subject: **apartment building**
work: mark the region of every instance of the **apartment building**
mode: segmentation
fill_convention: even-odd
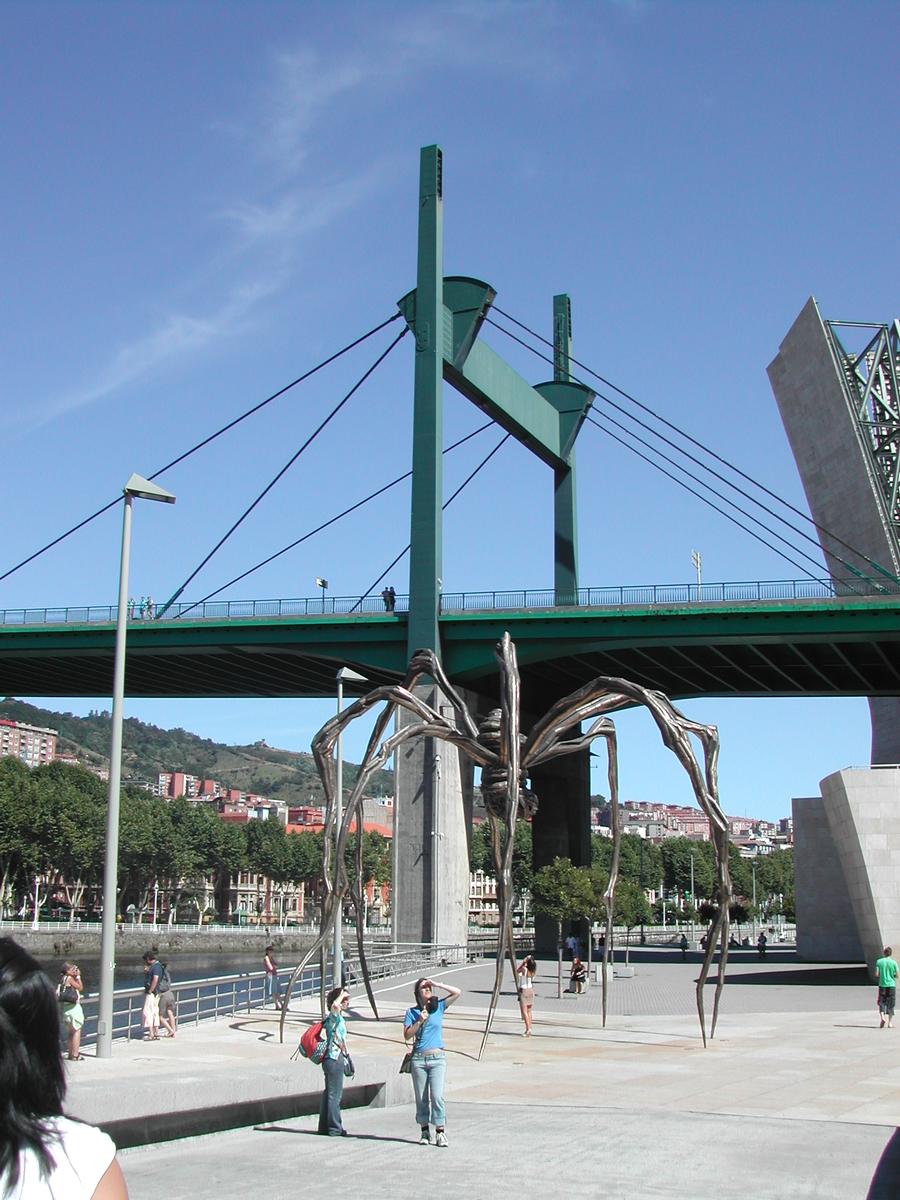
[[[50,763],[55,760],[58,731],[52,729],[37,727],[5,718],[0,718],[0,757],[16,757],[31,768]]]

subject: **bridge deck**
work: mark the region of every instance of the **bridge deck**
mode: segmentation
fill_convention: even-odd
[[[496,676],[494,646],[506,629],[516,642],[525,691],[547,704],[598,675],[620,675],[680,698],[695,696],[900,695],[900,596],[642,604],[445,612],[440,617],[444,664],[452,680],[493,696]],[[377,684],[401,678],[407,662],[406,613],[379,613],[262,616],[135,621],[129,625],[126,693],[133,696],[214,697],[325,697],[333,695],[336,666],[351,665]],[[112,694],[114,624],[85,622],[0,626],[0,689],[8,696],[100,696]]]

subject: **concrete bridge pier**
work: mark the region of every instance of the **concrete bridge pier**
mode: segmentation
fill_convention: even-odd
[[[394,833],[396,844],[394,881],[395,937],[398,942],[465,945],[468,931],[469,856],[474,768],[470,760],[448,743],[432,738],[415,738],[396,753]],[[435,684],[416,688],[418,698],[451,718],[453,710]],[[417,719],[402,709],[397,715],[401,728]]]
[[[534,772],[531,779],[532,786],[539,799],[539,807],[532,824],[533,844],[533,866],[536,873],[556,857],[568,857],[575,866],[589,866],[591,859],[590,836],[590,752],[586,750],[552,760]],[[535,915],[535,949],[539,955],[555,955],[557,950],[557,926],[554,920]],[[589,931],[585,921],[583,927],[574,929],[585,941]]]

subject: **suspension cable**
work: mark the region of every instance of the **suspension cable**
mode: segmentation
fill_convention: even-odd
[[[751,496],[714,470],[636,417],[605,395],[598,393],[598,397],[627,419],[633,422],[661,441],[734,490],[740,495],[789,528],[798,535],[818,546],[816,540]],[[706,489],[758,525],[773,537],[777,539],[818,567],[818,562],[774,530],[745,510],[732,499],[725,496],[710,484],[694,475],[687,469],[619,422],[605,412],[600,415],[662,459],[676,470],[680,471],[695,482],[698,486]],[[493,326],[544,361],[552,363],[552,359],[531,347],[521,339],[492,320]],[[659,464],[636,451],[633,446],[619,438],[614,438],[621,444],[631,450],[671,479],[686,487],[683,482],[662,469]],[[764,542],[781,557],[800,569],[805,570],[791,558],[769,543]],[[834,556],[854,575],[863,578],[861,572],[838,556]],[[707,500],[705,502],[723,517],[728,515],[716,505]],[[609,434],[607,429],[589,416],[585,418]],[[686,488],[699,498],[703,499],[702,495],[690,488]],[[747,529],[742,523],[735,521],[743,529]]]
[[[587,419],[602,430],[604,434],[625,447],[714,510],[786,560],[811,579],[819,578],[801,564],[792,559],[781,550],[727,512],[721,509],[705,496],[671,473],[613,432],[607,429],[592,417]]]
[[[157,619],[162,617],[168,609],[178,598],[189,584],[212,558],[276,484],[287,472],[352,397],[388,356],[410,330],[405,324],[403,328],[391,343],[376,359],[331,411],[256,497],[158,612]]]
[[[381,487],[277,551],[213,591],[201,599],[180,610],[175,619],[184,616],[235,584],[242,581],[255,572],[342,519],[412,476],[411,469]],[[447,447],[442,453],[446,455],[493,425],[494,421],[488,421]]]
[[[204,447],[264,407],[342,356],[403,315],[398,312],[328,357],[300,376],[222,427],[150,475],[149,479],[154,480],[174,466],[179,464]],[[105,513],[123,501],[120,495],[27,557],[0,576],[0,581],[5,579]]]
[[[508,440],[511,434],[507,433],[474,469],[452,494],[442,506],[443,513],[464,489],[487,464]],[[412,546],[410,542],[405,547],[382,572],[379,576],[359,598],[349,611],[351,613],[357,610],[365,599],[370,595],[385,577],[402,559]]]
[[[617,385],[572,356],[570,361],[712,458],[812,526],[820,533],[864,562],[879,574],[895,582],[900,582],[900,578],[860,550],[817,522],[810,516],[673,423]],[[800,535],[815,541],[782,516],[774,512],[761,502],[729,481],[648,426],[644,425],[656,437],[668,442],[679,453],[695,461],[705,470],[719,478],[734,490]],[[493,310],[525,331],[531,336],[552,349],[554,343],[495,305]],[[539,352],[488,316],[487,321],[500,331],[541,359],[552,364],[553,359]],[[638,423],[643,424],[607,396],[601,396],[604,401]],[[858,572],[831,550],[826,553],[856,573]]]

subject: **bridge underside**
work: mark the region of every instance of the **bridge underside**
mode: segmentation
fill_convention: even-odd
[[[444,666],[453,682],[490,698],[496,690],[495,644],[508,629],[516,643],[526,705],[537,712],[599,675],[622,676],[680,699],[701,696],[900,696],[900,602],[894,597],[606,610],[567,609],[456,614],[440,617]],[[334,695],[336,667],[348,665],[365,674],[370,686],[403,678],[407,654],[405,614],[361,617],[332,616],[218,621],[133,623],[128,634],[126,694],[132,696],[211,697],[328,697]],[[17,696],[104,696],[112,693],[114,626],[106,625],[7,627],[0,629],[0,692]]]

